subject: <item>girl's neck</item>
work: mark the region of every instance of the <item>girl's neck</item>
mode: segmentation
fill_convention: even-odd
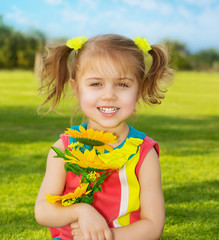
[[[88,120],[87,128],[91,128],[95,130],[101,131],[102,129],[105,132],[111,132],[117,136],[117,140],[119,140],[115,143],[109,144],[110,145],[114,148],[118,146],[125,140],[129,133],[129,127],[126,122],[125,122],[114,128],[103,128],[100,126],[95,126],[95,124],[91,123]]]

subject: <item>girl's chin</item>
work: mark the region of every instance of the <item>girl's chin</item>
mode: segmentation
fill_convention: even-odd
[[[93,120],[88,121],[88,128],[91,128],[101,131],[101,130],[106,131],[108,129],[110,130],[108,131],[113,131],[115,128],[115,130],[119,128],[124,127],[124,125],[127,125],[125,121],[121,122],[114,121],[107,119],[109,120],[101,121],[101,123],[97,121],[91,121]]]

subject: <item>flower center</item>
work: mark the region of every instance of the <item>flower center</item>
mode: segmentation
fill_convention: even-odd
[[[87,138],[79,137],[74,138],[77,139],[75,140],[86,145],[95,146],[101,146],[105,145],[104,142],[98,140]]]

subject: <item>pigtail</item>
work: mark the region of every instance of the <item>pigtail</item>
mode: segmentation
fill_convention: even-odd
[[[149,70],[145,76],[144,80],[142,83],[141,91],[142,93],[142,98],[146,103],[151,104],[160,104],[162,99],[164,98],[164,94],[167,90],[164,88],[162,88],[162,83],[165,83],[171,79],[174,71],[173,70],[169,68],[169,60],[167,48],[166,49],[164,45],[151,45],[152,49],[149,52],[152,58],[152,64]]]
[[[48,56],[42,59],[41,81],[41,85],[39,89],[40,93],[42,93],[45,89],[47,97],[46,100],[42,103],[40,107],[41,107],[45,104],[51,100],[52,102],[51,107],[50,105],[50,110],[54,110],[57,105],[60,101],[62,95],[64,91],[65,86],[69,79],[70,73],[69,74],[68,64],[68,60],[70,55],[72,51],[72,49],[71,49],[64,45],[65,46],[61,46],[53,47],[48,48]]]

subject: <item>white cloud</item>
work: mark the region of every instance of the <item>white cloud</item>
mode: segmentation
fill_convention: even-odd
[[[57,5],[63,3],[63,0],[45,0],[46,3],[53,5]]]
[[[194,14],[190,9],[183,7],[185,6],[180,5],[179,7],[178,5],[177,12],[178,14],[186,20],[190,21],[194,21],[196,17],[196,15],[194,15]]]
[[[5,18],[8,19],[12,20],[21,25],[27,25],[29,24],[29,20],[28,19],[17,6],[13,5],[12,7],[12,11],[5,14]]]
[[[24,12],[19,8],[15,5],[12,5],[11,10],[12,8],[12,10],[4,15],[5,19],[10,20],[16,24],[23,26],[29,27],[30,26],[38,28],[40,27],[39,22],[35,21],[34,22],[31,18],[31,15],[28,13]]]
[[[98,2],[93,0],[82,0],[80,1],[88,7],[94,9],[96,9],[98,5]]]
[[[209,32],[213,33],[215,36],[216,38],[216,35],[218,36],[218,31],[219,13],[219,6],[211,9],[207,9],[203,12],[197,17],[197,21],[202,28],[202,32],[205,31],[207,35],[208,31]],[[217,36],[217,40],[218,38]]]
[[[89,21],[90,18],[84,13],[80,13],[74,10],[69,8],[66,8],[62,10],[61,11],[62,20],[66,22],[67,24],[68,22],[70,26],[75,26],[76,23],[84,23],[88,21]]]
[[[195,5],[201,7],[206,7],[210,6],[214,3],[218,1],[216,0],[183,0],[186,2],[192,5]]]
[[[164,15],[167,15],[174,11],[171,5],[166,3],[160,2],[153,0],[155,1],[147,0],[144,1],[140,0],[123,0],[123,2],[131,6],[136,6],[144,9],[149,11],[153,10],[159,12]]]

